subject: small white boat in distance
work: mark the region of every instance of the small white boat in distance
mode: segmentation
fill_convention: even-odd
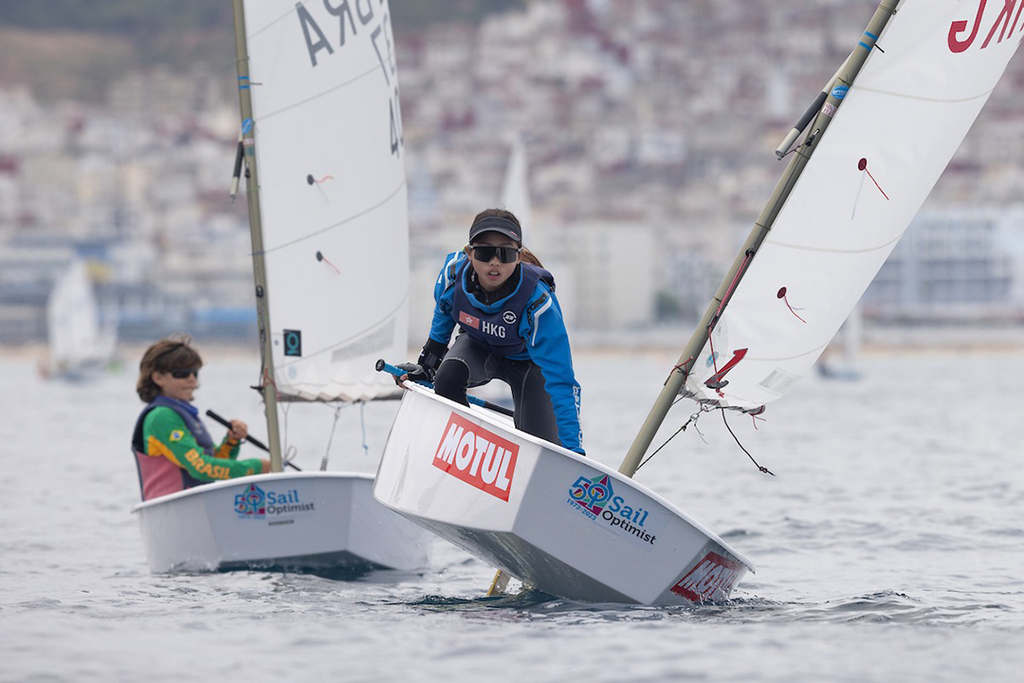
[[[114,360],[117,336],[116,325],[111,319],[103,323],[93,284],[84,261],[75,257],[56,281],[48,299],[47,307],[48,361],[40,368],[43,375],[50,378],[71,381],[83,381],[97,378],[105,372]]]
[[[411,571],[426,567],[430,557],[421,531],[396,514],[388,514],[372,499],[372,476],[366,474],[320,471],[266,474],[216,482],[141,503],[134,511],[139,517],[149,570],[156,573],[253,569],[356,574],[384,568]]]
[[[508,419],[482,408],[467,408],[410,383],[387,442],[374,487],[374,496],[383,504],[460,547],[546,593],[578,601],[665,605],[724,600],[752,565],[711,531],[651,490],[603,464],[515,429]]]

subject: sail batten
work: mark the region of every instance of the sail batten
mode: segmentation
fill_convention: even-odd
[[[267,254],[294,246],[302,242],[336,229],[341,228],[381,208],[395,200],[404,201],[407,186],[404,179],[394,190],[380,201],[334,223],[324,227],[316,229],[306,234],[295,237],[289,241],[265,248],[262,253]]]
[[[261,117],[261,121],[265,123],[275,117],[291,111],[313,102],[355,84],[361,80],[376,73],[381,69],[378,65],[373,67],[362,73],[344,82],[310,96],[303,100],[287,104],[278,109],[273,111],[269,111]]]
[[[841,254],[845,255],[866,254],[882,250],[891,250],[903,235],[905,231],[899,233],[896,237],[881,244],[871,245],[859,248],[848,248],[816,246],[808,244],[800,244],[783,242],[769,237],[762,243],[762,249],[766,245],[787,249],[803,251],[808,251],[826,254]]]
[[[979,93],[960,97],[951,98],[933,97],[903,92],[899,92],[874,88],[867,86],[858,85],[856,88],[857,91],[890,97],[921,101],[930,103],[947,104],[958,104],[969,103],[979,99],[987,99],[995,89],[993,87]],[[851,87],[851,92],[855,89]]]

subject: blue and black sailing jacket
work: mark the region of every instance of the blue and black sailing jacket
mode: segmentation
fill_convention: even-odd
[[[461,250],[448,255],[434,288],[435,306],[430,336],[435,341],[447,345],[457,323],[463,332],[484,345],[494,354],[513,360],[529,360],[540,368],[554,409],[561,445],[582,453],[582,432],[579,418],[581,389],[575,378],[568,338],[561,310],[553,291],[553,278],[547,270],[523,263],[519,269],[519,283],[511,294],[490,304],[483,304],[470,290],[466,282],[470,274],[469,259]]]

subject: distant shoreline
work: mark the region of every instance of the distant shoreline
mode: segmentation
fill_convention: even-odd
[[[868,355],[883,353],[954,352],[959,353],[1024,352],[1024,327],[973,326],[969,327],[910,327],[892,328],[866,326],[861,343],[861,353]],[[594,330],[570,331],[570,341],[576,354],[627,353],[680,353],[694,330],[691,326],[630,331],[603,332]],[[259,359],[259,352],[254,343],[199,341],[194,342],[205,358],[245,357]],[[41,362],[48,356],[46,343],[32,343],[18,346],[0,346],[0,359],[25,360]],[[135,365],[148,344],[134,343],[118,345],[118,359],[126,366]],[[419,352],[418,348],[410,347],[408,358],[414,358]]]

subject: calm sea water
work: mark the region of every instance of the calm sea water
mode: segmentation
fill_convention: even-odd
[[[757,565],[725,604],[655,609],[573,603],[538,594],[483,600],[494,569],[438,540],[431,571],[421,574],[374,573],[355,581],[262,572],[161,576],[149,574],[132,509],[139,496],[128,436],[139,408],[131,369],[89,385],[52,384],[37,378],[32,360],[0,359],[3,487],[0,521],[0,681],[344,680],[349,681],[670,681],[951,681],[1017,679],[1024,662],[1024,478],[1019,413],[1024,401],[1024,353],[934,352],[866,356],[861,360],[862,380],[849,382],[808,378],[758,422],[733,416],[729,423],[747,450],[778,476],[759,474],[714,414],[677,437],[636,476],[726,538]],[[584,421],[589,455],[617,467],[675,359],[674,353],[590,354],[576,358],[584,393]],[[209,353],[196,405],[250,421],[254,435],[265,434],[257,396],[246,387],[257,379],[255,358]],[[373,470],[394,406],[341,410],[329,468]],[[318,468],[336,413],[326,406],[293,406],[287,431],[304,469]],[[691,407],[674,408],[656,445],[687,420]]]

